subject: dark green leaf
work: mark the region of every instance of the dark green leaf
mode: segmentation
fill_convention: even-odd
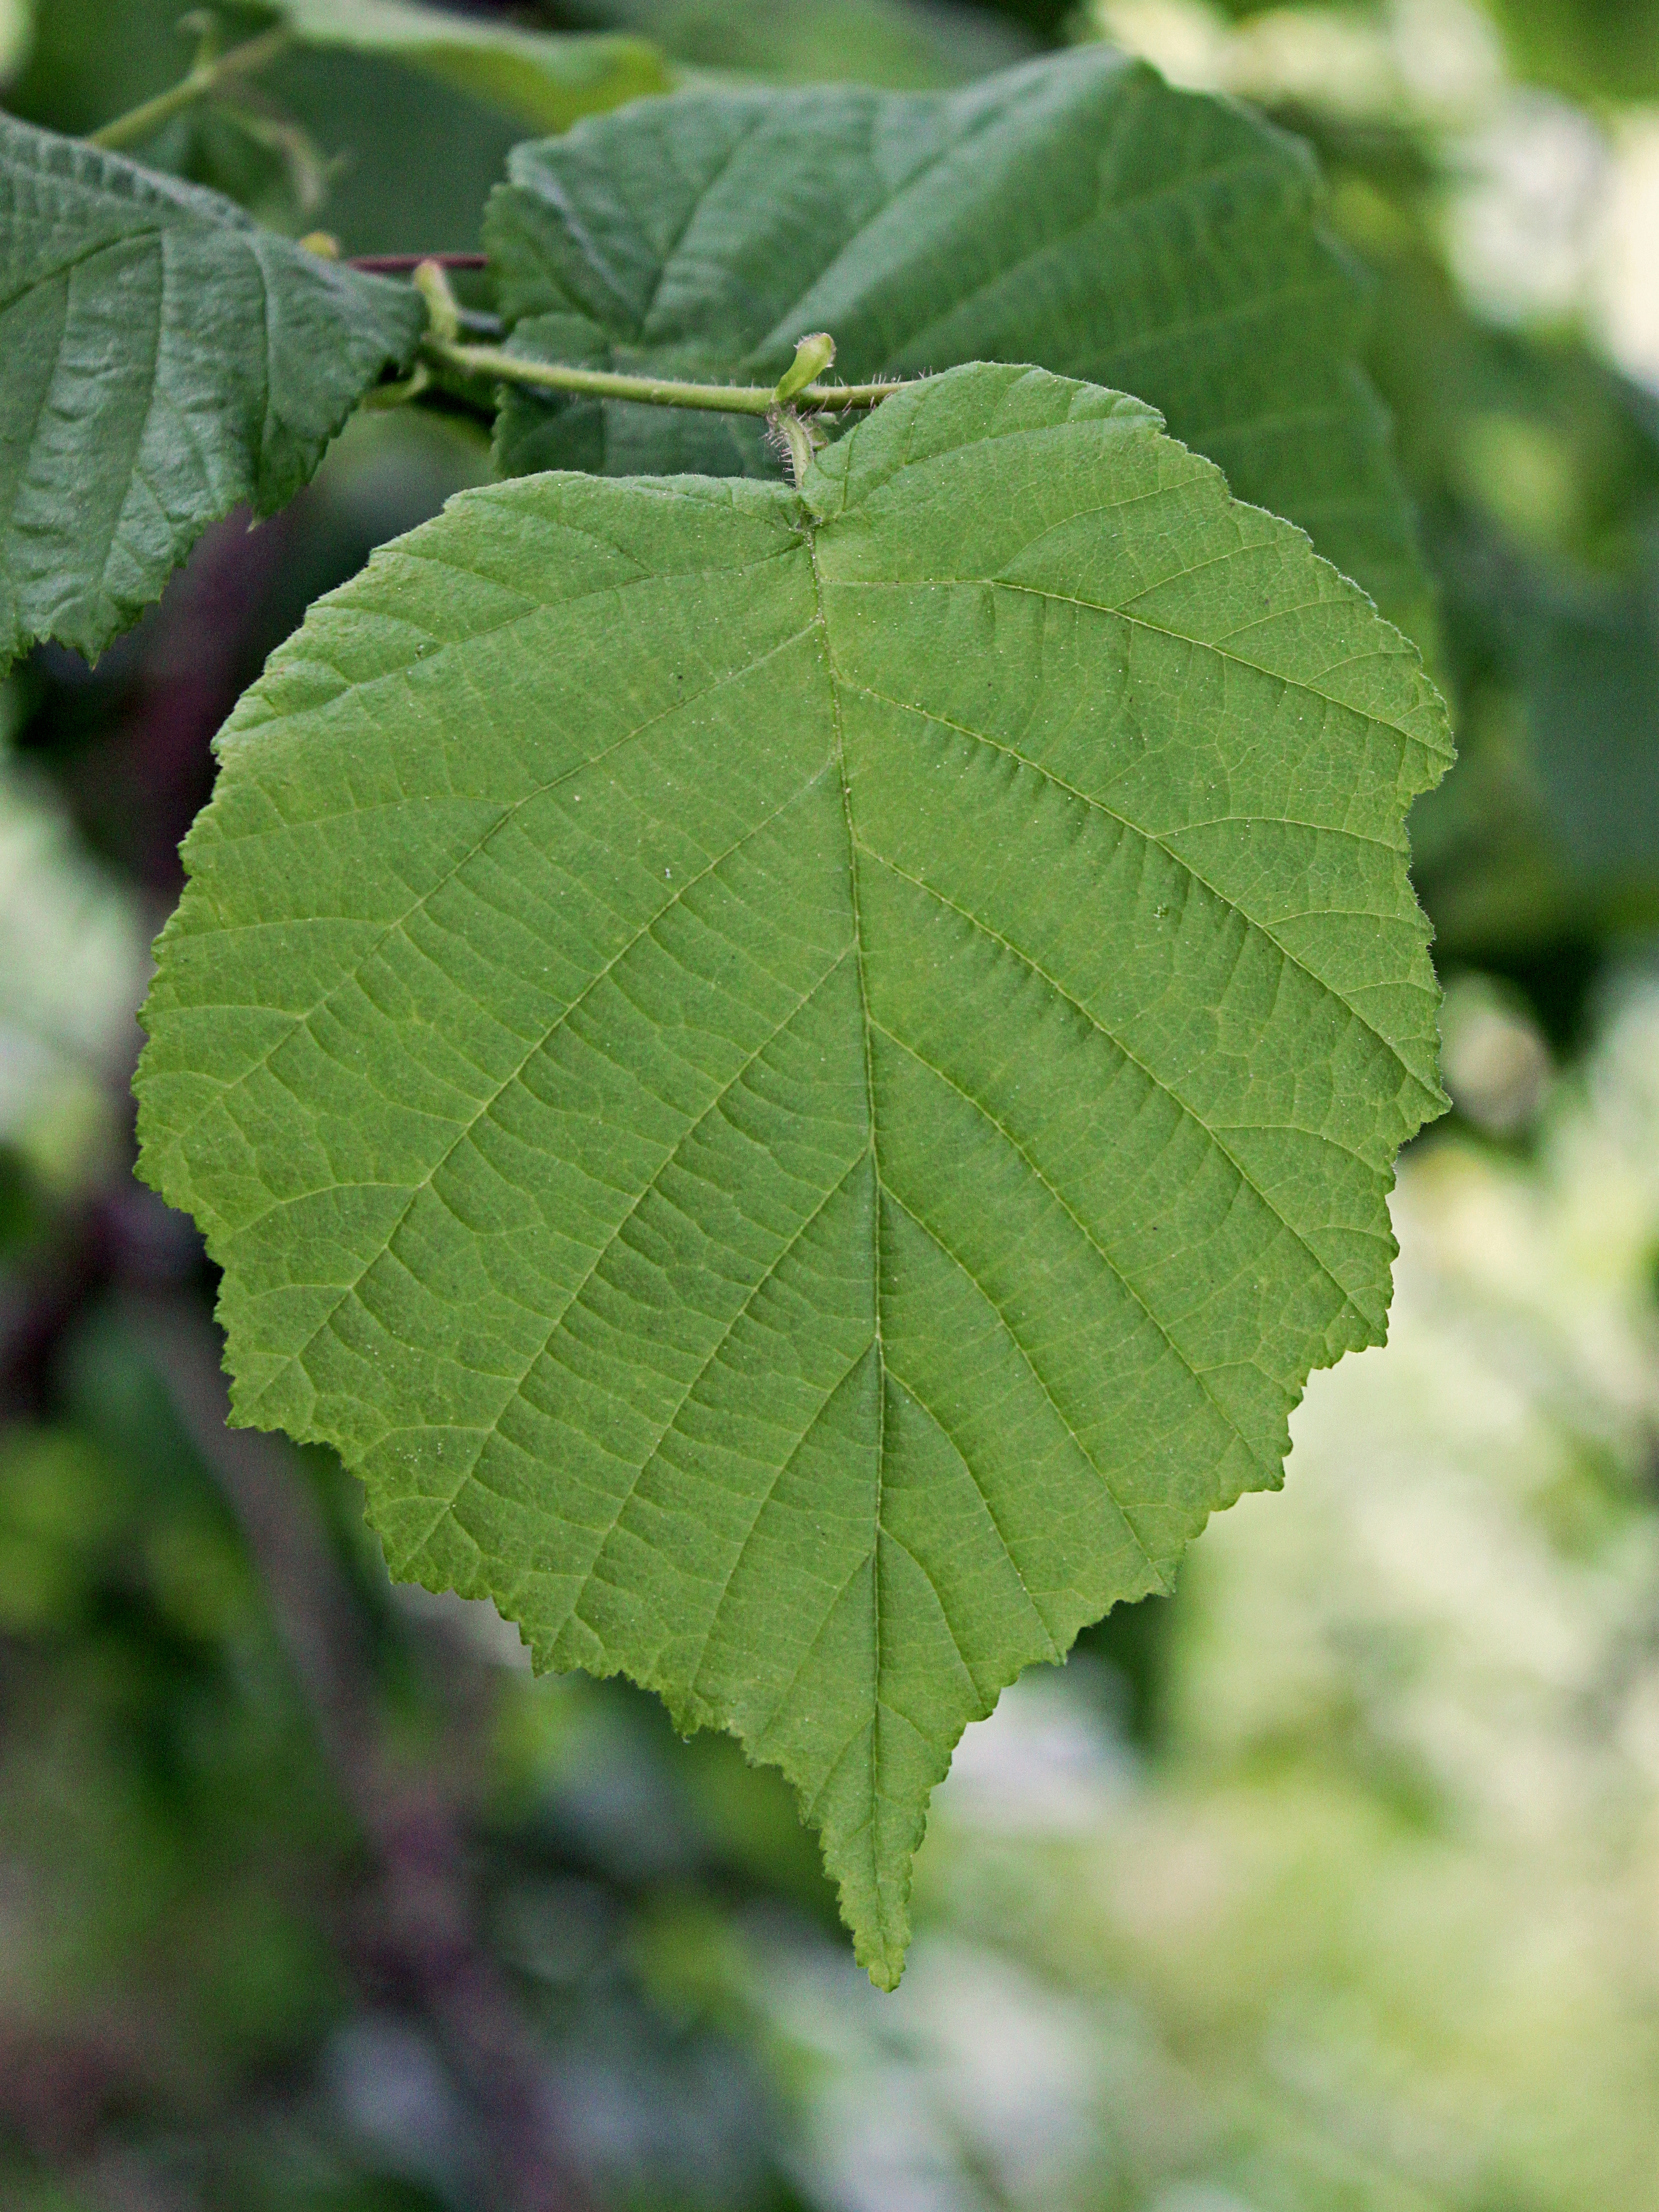
[[[1226,103],[1172,91],[1152,71],[1099,47],[1025,66],[955,94],[895,95],[848,86],[796,93],[691,92],[580,125],[564,137],[519,149],[485,227],[507,314],[525,351],[586,365],[771,385],[806,331],[829,330],[847,380],[934,370],[974,357],[1029,362],[1136,392],[1162,410],[1176,434],[1222,465],[1237,495],[1302,523],[1321,550],[1401,617],[1416,614],[1421,586],[1381,409],[1356,365],[1363,307],[1353,274],[1322,233],[1314,167],[1296,143]],[[609,403],[550,404],[520,396],[503,415],[501,466],[763,474],[770,465],[755,424]]]
[[[424,311],[410,291],[333,264],[256,228],[230,203],[112,155],[0,117],[0,341],[7,367],[0,397],[0,661],[46,638],[94,655],[153,599],[205,526],[245,502],[264,515],[283,505],[313,472],[329,441],[381,372],[411,361]]]

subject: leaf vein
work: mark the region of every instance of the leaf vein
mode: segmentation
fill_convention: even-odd
[[[1138,1056],[1086,1006],[1074,997],[1032,957],[969,910],[920,878],[915,877],[867,845],[862,847],[877,863],[958,915],[972,927],[1024,965],[1134,1066],[1188,1118],[1231,1166],[1241,1188],[1249,1191],[1311,1260],[1366,1331],[1366,1342],[1373,1341],[1371,1324],[1350,1294],[1300,1231],[1283,1214],[1215,1131],[1170,1085]]]
[[[1008,744],[957,720],[880,692],[869,686],[860,686],[868,695],[899,709],[957,731],[1018,763],[1091,811],[1097,811],[1171,859],[1186,875],[1244,925],[1272,944],[1285,962],[1307,976],[1322,994],[1336,1003],[1376,1041],[1412,1083],[1421,1085],[1421,1079],[1400,1051],[1340,989],[1307,964],[1277,936],[1273,927],[1254,916],[1211,880],[1171,843]],[[1258,817],[1272,827],[1270,817]]]

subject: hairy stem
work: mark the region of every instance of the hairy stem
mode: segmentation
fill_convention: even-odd
[[[143,143],[181,112],[228,84],[254,71],[276,58],[290,44],[290,33],[279,26],[217,56],[200,61],[175,86],[118,117],[90,135],[88,142],[107,150],[118,150]]]
[[[491,377],[532,390],[765,417],[776,404],[775,387],[699,384],[596,370],[528,359],[495,347],[463,344],[429,334],[423,349],[431,359],[455,371]],[[904,386],[905,379],[857,386],[835,386],[811,384],[793,396],[796,405],[831,412],[872,408]]]

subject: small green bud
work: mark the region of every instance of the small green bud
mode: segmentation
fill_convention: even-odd
[[[809,334],[798,341],[793,362],[778,382],[773,396],[775,404],[783,406],[809,386],[833,364],[836,352],[835,339],[825,332]]]

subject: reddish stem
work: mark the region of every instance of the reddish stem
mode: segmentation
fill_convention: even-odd
[[[482,252],[454,252],[451,253],[368,255],[351,257],[349,266],[364,272],[391,275],[410,273],[423,262],[431,261],[447,269],[482,270],[487,266],[487,257]]]

